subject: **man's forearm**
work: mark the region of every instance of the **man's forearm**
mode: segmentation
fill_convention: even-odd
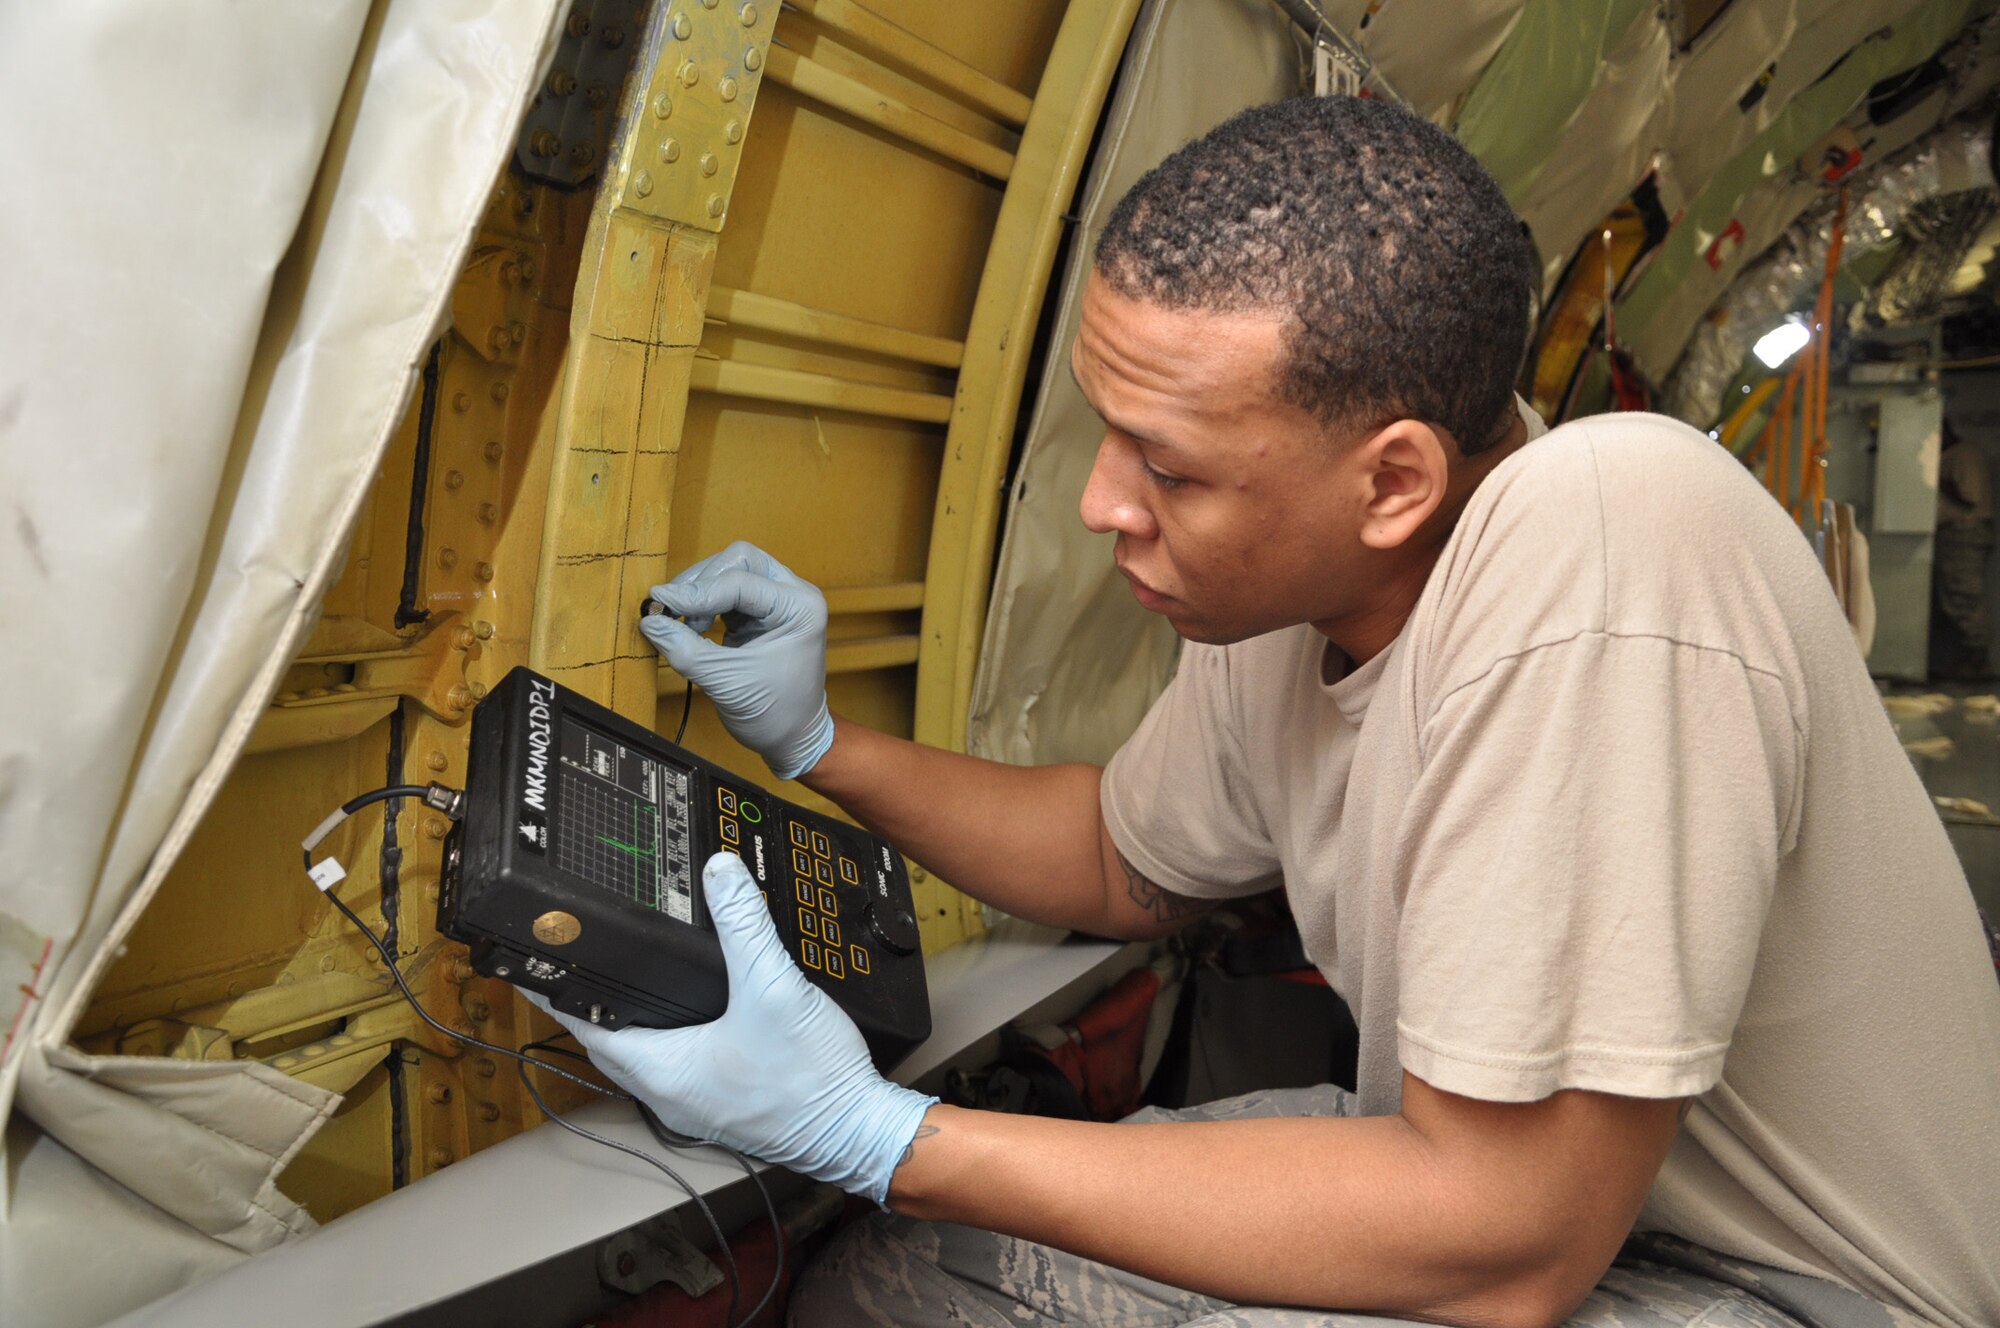
[[[893,1179],[889,1205],[912,1215],[973,1225],[1052,1245],[1163,1281],[1241,1303],[1334,1308],[1459,1324],[1538,1325],[1560,1321],[1602,1273],[1627,1232],[1673,1134],[1677,1105],[1573,1093],[1522,1106],[1451,1101],[1420,1085],[1414,1115],[1350,1118],[1285,1118],[1147,1125],[1105,1125],[933,1107]]]
[[[895,843],[906,854],[968,894],[1009,913],[1051,925],[1095,931],[1106,929],[1105,888],[1100,849],[1101,825],[1097,799],[1101,769],[1090,765],[1012,766],[933,748],[885,735],[837,717],[835,743],[801,781]]]

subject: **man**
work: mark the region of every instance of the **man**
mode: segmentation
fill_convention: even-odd
[[[1939,679],[1980,680],[1992,676],[1986,596],[1986,572],[1994,544],[1994,515],[1991,477],[1985,457],[1976,441],[1958,435],[1948,422],[1944,425],[1939,468],[1931,630],[1931,675]]]
[[[1856,1324],[2000,1323],[2000,1003],[1961,870],[1889,726],[1811,551],[1755,482],[1698,433],[1654,416],[1585,419],[1538,438],[1510,391],[1526,340],[1532,268],[1516,221],[1490,177],[1444,132],[1384,104],[1336,97],[1247,111],[1168,159],[1125,198],[1099,242],[1071,367],[1107,429],[1082,506],[1141,600],[1188,639],[1178,676],[1110,767],[1013,768],[912,745],[830,716],[824,695],[825,601],[766,554],[734,545],[655,592],[689,624],[649,617],[643,629],[780,778],[800,777],[962,889],[1011,913],[1104,935],[1158,937],[1220,900],[1284,885],[1311,957],[1355,1009],[1362,1035],[1358,1098],[1331,1090],[1214,1107],[1205,1119],[1105,1125],[954,1110],[875,1076],[853,1027],[791,967],[740,864],[720,856],[704,877],[733,981],[728,1013],[701,1029],[577,1033],[605,1070],[675,1124],[867,1195],[893,1210],[843,1234],[793,1298],[796,1323],[1353,1323],[1357,1314],[1461,1324]],[[1632,1230],[1663,1234],[1612,1267]],[[695,635],[716,614],[732,628],[721,646]]]

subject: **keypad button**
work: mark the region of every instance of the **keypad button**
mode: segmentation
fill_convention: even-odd
[[[853,970],[860,975],[868,975],[871,970],[871,962],[869,953],[861,944],[850,945],[848,952]]]
[[[798,913],[800,931],[807,937],[816,937],[820,936],[819,927],[819,915],[806,908],[801,908]]]
[[[813,874],[812,869],[812,861],[803,850],[795,850],[792,861],[793,868],[796,875],[804,880],[810,880]]]
[[[806,827],[798,821],[792,821],[789,826],[789,835],[792,843],[802,849],[808,849],[810,845],[810,835]]]
[[[838,911],[837,901],[830,890],[822,888],[817,891],[817,901],[819,909],[830,917],[837,915]]]
[[[820,946],[813,940],[802,940],[800,948],[800,957],[803,964],[807,967],[820,970],[822,966],[822,954]]]
[[[839,868],[841,879],[848,884],[859,884],[860,880],[857,864],[850,858],[844,857],[840,859]]]
[[[795,891],[801,903],[810,907],[815,900],[815,890],[808,879],[801,877],[795,879]]]
[[[811,835],[813,853],[822,858],[827,858],[831,856],[831,846],[827,836],[820,832],[814,831]]]
[[[746,798],[740,801],[740,814],[745,822],[754,824],[763,821],[763,811],[760,805]]]
[[[737,812],[738,806],[736,797],[731,791],[718,787],[717,794],[718,807],[725,813],[733,815]]]
[[[738,822],[725,818],[720,820],[721,838],[725,844],[735,844],[739,842]]]
[[[814,866],[814,878],[821,885],[830,887],[833,883],[833,876],[830,864],[823,861],[815,861]]]
[[[824,953],[824,970],[829,976],[839,979],[845,976],[843,956],[836,950],[829,947]]]
[[[839,924],[829,917],[825,922],[821,932],[822,940],[829,946],[837,946],[841,944],[841,936]]]

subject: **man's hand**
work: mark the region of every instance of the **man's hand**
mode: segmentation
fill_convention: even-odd
[[[671,1030],[628,1028],[614,1032],[551,1011],[614,1082],[652,1108],[665,1124],[682,1133],[711,1140],[883,1203],[893,1174],[936,1099],[889,1083],[874,1070],[859,1030],[831,999],[810,984],[783,948],[758,888],[740,858],[719,852],[706,863],[703,886],[728,969],[730,997],[726,1013],[707,1025]]]
[[[653,587],[652,596],[688,622],[661,615],[643,617],[639,627],[674,669],[709,694],[731,736],[761,755],[778,779],[794,779],[814,766],[833,743],[834,729],[825,694],[827,607],[821,592],[752,544],[740,542],[685,569],[667,584]],[[727,627],[720,647],[701,636],[719,615]]]

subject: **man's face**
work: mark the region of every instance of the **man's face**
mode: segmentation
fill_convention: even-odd
[[[1071,368],[1084,396],[1107,425],[1080,508],[1088,529],[1117,534],[1116,561],[1144,607],[1164,616],[1190,640],[1225,644],[1297,623],[1336,621],[1367,596],[1357,577],[1367,559],[1358,535],[1366,485],[1342,459],[1349,450],[1305,411],[1280,399],[1275,391],[1284,354],[1281,321],[1274,315],[1173,310],[1121,295],[1093,272],[1084,294]]]

